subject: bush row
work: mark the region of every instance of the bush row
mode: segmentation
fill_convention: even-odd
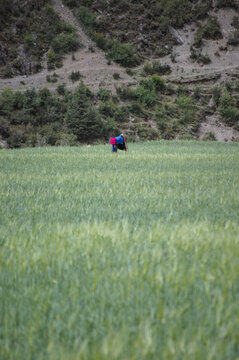
[[[58,93],[63,95],[61,97],[54,95],[47,88],[37,91],[33,88],[23,92],[13,92],[9,89],[5,89],[0,96],[0,136],[7,141],[10,147],[33,146],[41,144],[58,145],[63,143],[71,145],[77,142],[92,142],[99,138],[108,137],[109,128],[106,121],[103,122],[97,109],[92,105],[94,96],[86,86],[81,83],[73,93],[68,93],[63,85],[58,86]]]

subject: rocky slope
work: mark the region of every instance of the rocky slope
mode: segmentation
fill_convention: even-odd
[[[48,66],[49,54],[51,50],[51,40],[40,46],[37,54],[32,50],[26,50],[27,44],[35,33],[30,26],[24,33],[18,32],[18,24],[12,26],[10,44],[23,42],[18,48],[15,59],[10,58],[5,38],[8,28],[1,18],[0,51],[0,66],[10,69],[11,77],[6,78],[7,74],[0,81],[0,92],[7,88],[22,91],[32,87],[39,89],[46,87],[54,92],[60,84],[65,84],[65,88],[71,90],[78,86],[79,81],[74,82],[70,79],[72,72],[80,72],[81,78],[95,93],[102,88],[109,89],[114,95],[119,87],[135,89],[142,79],[148,79],[147,69],[155,63],[159,64],[163,68],[167,66],[170,70],[167,74],[161,73],[172,93],[168,96],[163,94],[157,99],[162,105],[146,110],[147,115],[135,117],[133,113],[128,113],[128,123],[121,124],[121,129],[137,137],[154,137],[157,130],[160,137],[169,138],[181,137],[184,133],[186,137],[215,139],[221,141],[235,141],[239,140],[238,121],[227,121],[213,101],[213,88],[221,88],[221,94],[229,91],[232,101],[233,111],[239,108],[239,68],[238,13],[239,5],[237,1],[230,0],[181,2],[175,1],[175,7],[162,10],[160,6],[161,2],[152,2],[151,8],[143,1],[134,2],[96,1],[92,2],[51,0],[51,7],[47,7],[43,0],[42,4],[32,1],[26,1],[28,11],[36,16],[43,16],[42,9],[58,24],[62,21],[73,27],[81,47],[75,51],[63,56],[62,67],[49,71]],[[180,120],[178,113],[174,119],[164,113],[164,120],[168,122],[167,128],[171,128],[169,136],[164,134],[163,127],[155,119],[159,108],[165,108],[165,103],[175,105],[180,87],[187,96],[192,96],[198,86],[200,90],[200,99],[197,104],[197,126],[191,132],[192,124],[179,124],[180,130],[172,130],[173,122]],[[134,55],[135,65],[129,69],[120,66],[117,50],[122,42],[128,42],[133,52],[126,53],[126,60]],[[26,60],[15,73],[12,63],[20,58]],[[11,6],[6,11],[14,18]],[[136,127],[134,122],[138,122]]]

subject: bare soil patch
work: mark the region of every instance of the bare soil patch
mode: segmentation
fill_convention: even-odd
[[[212,133],[217,141],[225,142],[238,141],[239,141],[239,131],[236,130],[231,127],[229,127],[224,124],[219,120],[219,115],[217,114],[213,114],[215,115],[206,116],[205,120],[201,124],[198,132],[199,140],[203,140],[207,134]]]

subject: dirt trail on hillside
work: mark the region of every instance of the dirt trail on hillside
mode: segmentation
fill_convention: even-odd
[[[227,76],[227,72],[230,71],[239,70],[239,46],[233,46],[227,45],[228,39],[235,29],[232,25],[232,21],[234,16],[238,15],[236,11],[228,8],[216,10],[215,9],[210,12],[210,15],[216,17],[220,26],[223,35],[223,39],[213,40],[207,40],[203,39],[202,50],[202,55],[208,55],[211,61],[210,64],[205,65],[201,65],[196,62],[193,62],[190,58],[191,53],[190,48],[194,41],[195,34],[198,28],[198,24],[194,23],[184,26],[184,28],[177,30],[184,43],[175,47],[173,52],[175,57],[176,62],[173,63],[169,55],[161,59],[161,62],[171,65],[172,73],[168,78],[175,80],[182,78],[194,78],[197,76],[209,75],[213,73],[220,73],[223,81]]]
[[[72,72],[78,71],[82,74],[84,83],[90,87],[93,91],[97,91],[99,87],[103,87],[115,92],[116,88],[123,85],[128,86],[134,85],[137,83],[131,77],[126,74],[125,70],[118,65],[112,62],[109,64],[104,53],[96,47],[93,41],[85,34],[78,21],[68,7],[64,6],[61,0],[52,0],[52,5],[55,11],[62,20],[73,26],[77,29],[77,34],[82,45],[81,49],[80,49],[74,53],[75,60],[72,59],[72,54],[65,56],[63,62],[63,67],[50,72],[47,70],[46,53],[43,62],[43,69],[40,73],[29,76],[19,76],[9,79],[0,79],[0,91],[6,88],[10,88],[14,90],[24,90],[30,87],[34,87],[38,89],[45,87],[54,91],[59,84],[65,83],[67,89],[73,89],[80,83],[78,82],[72,83],[69,77]],[[58,80],[55,84],[47,82],[47,76],[52,74],[55,72],[58,76]],[[115,73],[119,74],[119,80],[114,80],[114,75]]]

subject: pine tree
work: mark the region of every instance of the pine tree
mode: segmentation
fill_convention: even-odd
[[[79,141],[86,141],[93,140],[102,136],[102,132],[103,124],[99,114],[95,108],[91,104],[92,95],[87,87],[82,83],[74,92],[71,98],[68,103],[66,115],[66,123],[71,132],[76,135]]]

